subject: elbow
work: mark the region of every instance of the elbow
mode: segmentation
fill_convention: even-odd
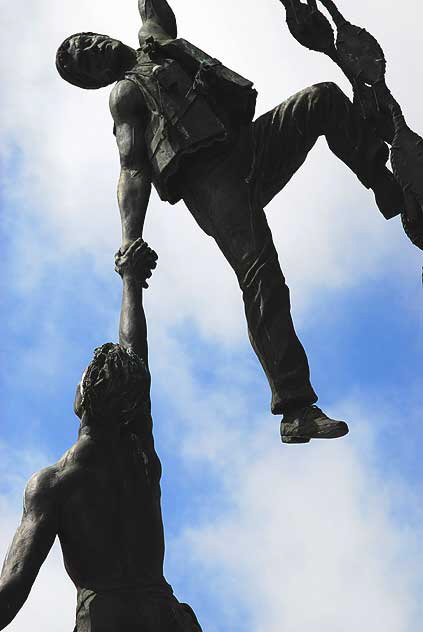
[[[118,198],[124,201],[138,200],[140,197],[148,199],[151,186],[151,174],[143,168],[139,167],[122,167],[121,169],[118,187]]]
[[[120,175],[121,179],[129,181],[137,179],[143,176],[143,170],[141,166],[127,166],[129,165],[121,165],[121,170]]]
[[[151,164],[145,156],[136,157],[131,154],[129,155],[123,155],[120,159],[121,177],[131,180],[132,179],[136,179],[141,177],[144,179],[151,179]]]

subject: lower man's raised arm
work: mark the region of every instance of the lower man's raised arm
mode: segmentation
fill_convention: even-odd
[[[143,359],[148,367],[147,329],[143,303],[143,289],[147,288],[147,278],[151,277],[151,270],[156,268],[157,254],[139,237],[125,249],[118,252],[115,258],[116,270],[122,278],[123,283],[119,333],[119,342],[121,346],[134,352]]]

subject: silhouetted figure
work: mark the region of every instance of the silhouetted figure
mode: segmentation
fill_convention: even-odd
[[[107,36],[87,33],[70,36],[60,47],[57,56],[57,68],[64,79],[83,88],[98,88],[116,82],[109,101],[122,165],[117,197],[121,211],[126,217],[123,246],[140,232],[139,210],[145,215],[153,183],[162,200],[174,203],[182,199],[202,229],[214,239],[236,274],[243,296],[250,339],[266,374],[272,391],[272,413],[283,414],[282,439],[288,443],[306,443],[312,438],[330,438],[345,435],[349,430],[345,423],[329,419],[315,404],[317,396],[311,385],[307,357],[294,329],[291,317],[289,291],[284,278],[263,209],[286,184],[303,163],[319,136],[325,136],[330,148],[356,175],[365,187],[373,189],[379,209],[388,218],[399,214],[403,201],[401,189],[386,166],[388,147],[373,131],[341,90],[334,83],[322,83],[303,90],[253,122],[256,96],[252,84],[185,40],[177,38],[175,16],[165,0],[145,0],[139,2],[143,26],[140,32],[140,49],[134,50]],[[131,209],[137,209],[136,220],[132,220]]]
[[[124,280],[119,344],[106,344],[95,351],[94,358],[84,373],[76,391],[75,410],[81,421],[78,441],[56,464],[40,471],[32,477],[26,488],[23,517],[7,556],[0,581],[0,629],[5,628],[14,618],[26,600],[40,568],[57,535],[60,541],[66,569],[77,590],[78,596],[75,632],[202,632],[190,607],[177,601],[163,575],[164,541],[160,499],[161,464],[154,448],[150,407],[150,377],[148,368],[146,324],[142,302],[142,288],[156,263],[156,254],[139,238],[117,254],[116,267]]]

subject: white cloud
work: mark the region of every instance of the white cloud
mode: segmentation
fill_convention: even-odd
[[[172,580],[184,586],[186,593],[182,596],[204,611],[202,624],[206,630],[234,629],[249,632],[307,632],[311,630],[330,632],[370,631],[405,632],[418,628],[421,615],[422,557],[420,543],[422,535],[422,516],[417,489],[411,490],[398,472],[380,465],[377,440],[393,420],[408,415],[410,432],[414,432],[418,417],[412,402],[398,409],[374,396],[369,404],[353,392],[345,402],[333,403],[331,410],[351,422],[351,435],[343,440],[312,443],[306,446],[281,446],[273,421],[249,412],[248,425],[244,421],[245,394],[254,388],[249,376],[245,374],[243,385],[222,396],[206,395],[181,368],[180,361],[176,370],[167,365],[165,375],[169,389],[183,394],[182,424],[169,423],[164,432],[174,451],[181,450],[188,477],[200,475],[206,464],[219,490],[219,494],[204,494],[193,523],[179,536],[168,541],[168,564]]]
[[[218,603],[234,599],[236,605],[242,604],[249,612],[248,631],[303,632],[314,630],[329,632],[382,629],[391,632],[406,632],[419,626],[416,608],[419,598],[422,578],[419,566],[422,562],[418,544],[421,536],[421,524],[414,534],[396,524],[390,515],[399,490],[376,475],[363,459],[361,445],[346,441],[335,445],[313,445],[308,449],[286,453],[265,431],[253,436],[248,461],[240,469],[232,452],[224,473],[231,510],[197,529],[187,530],[183,544],[185,555],[193,555],[198,573],[207,584],[208,577],[222,578],[213,588],[212,598]]]

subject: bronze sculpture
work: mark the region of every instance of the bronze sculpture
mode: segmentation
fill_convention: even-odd
[[[146,212],[152,183],[163,201],[174,203],[182,199],[201,228],[214,239],[236,274],[243,296],[250,340],[267,376],[272,392],[271,412],[284,415],[281,425],[282,441],[286,443],[307,443],[312,438],[330,438],[343,436],[349,431],[346,424],[329,418],[316,406],[317,396],[311,385],[307,358],[291,320],[289,295],[263,209],[286,184],[303,162],[319,136],[324,135],[333,153],[351,168],[365,187],[373,189],[378,207],[387,220],[403,212],[404,224],[410,236],[414,229],[408,220],[412,218],[416,199],[403,190],[386,165],[389,153],[386,137],[363,108],[367,85],[354,76],[361,73],[360,55],[352,62],[349,53],[354,41],[344,19],[333,11],[343,35],[335,47],[331,25],[318,10],[315,2],[286,1],[288,24],[299,41],[338,60],[353,79],[361,106],[351,102],[334,83],[323,83],[304,90],[253,122],[256,93],[249,82],[185,40],[177,38],[176,19],[166,0],[140,0],[139,7],[143,25],[139,34],[140,49],[136,51],[109,37],[91,33],[72,35],[62,44],[57,54],[57,68],[64,79],[83,88],[96,88],[117,82],[109,98],[121,163],[118,195],[120,210],[127,215],[136,207]],[[140,229],[129,221],[124,230],[123,243]],[[385,65],[382,60],[375,65],[381,76]],[[372,51],[366,53],[372,70]],[[418,204],[413,216],[421,216]],[[386,123],[382,116],[376,116],[377,122]]]
[[[150,407],[150,377],[148,367],[147,332],[142,300],[142,289],[156,264],[156,254],[139,238],[116,255],[116,269],[122,277],[123,291],[119,338],[119,344],[108,343],[97,349],[78,386],[75,399],[75,412],[81,421],[78,439],[57,463],[36,473],[26,486],[23,517],[5,561],[0,581],[0,629],[4,629],[14,618],[26,600],[40,568],[57,535],[60,541],[66,570],[78,593],[75,632],[111,632],[137,630],[149,632],[202,632],[190,606],[178,602],[163,575],[164,541],[160,499],[161,464],[154,448]]]
[[[0,582],[0,630],[6,627],[21,608],[57,534],[60,540],[67,570],[79,593],[75,632],[118,632],[137,630],[148,632],[202,632],[192,608],[177,601],[163,575],[164,538],[160,502],[160,462],[154,448],[150,407],[147,332],[141,293],[158,259],[141,238],[152,183],[163,199],[173,203],[182,198],[202,229],[214,238],[236,274],[243,293],[250,337],[272,388],[272,412],[283,415],[281,432],[284,443],[307,443],[312,438],[343,437],[349,430],[345,423],[332,420],[313,404],[317,398],[310,384],[307,359],[292,325],[289,296],[263,209],[273,196],[281,190],[303,162],[320,134],[325,136],[332,151],[347,164],[365,186],[373,189],[379,209],[388,220],[401,212],[405,230],[417,247],[423,247],[423,194],[420,177],[422,139],[408,129],[399,106],[384,83],[385,61],[380,45],[365,31],[346,22],[331,0],[322,0],[338,27],[338,40],[334,41],[332,28],[314,1],[284,0],[289,28],[299,43],[329,55],[345,72],[355,89],[353,103],[332,83],[319,84],[306,89],[253,122],[256,94],[251,83],[185,40],[177,39],[176,20],[166,0],[139,0],[142,25],[138,52],[107,36],[84,32],[67,38],[58,51],[57,66],[64,79],[90,90],[117,82],[110,101],[122,168],[118,191],[122,225],[122,244],[114,262],[124,284],[118,345],[109,343],[97,349],[76,390],[75,411],[82,421],[76,444],[54,465],[36,474],[27,485],[23,519],[6,558]],[[389,143],[395,178],[386,167]]]

